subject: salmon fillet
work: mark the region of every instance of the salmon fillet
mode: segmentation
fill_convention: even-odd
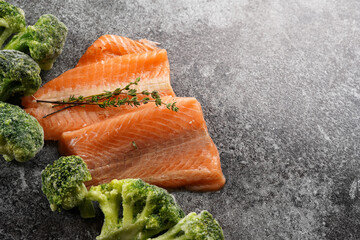
[[[82,66],[88,64],[99,62],[113,57],[136,53],[145,53],[143,52],[158,50],[156,43],[149,41],[145,39],[137,40],[132,40],[128,38],[114,35],[104,35],[99,38],[91,45],[80,59],[76,67]]]
[[[86,183],[87,187],[108,182],[113,179],[140,178],[149,183],[166,188],[174,188],[183,187],[190,190],[203,191],[212,191],[220,189],[226,183],[222,172],[218,150],[209,135],[199,102],[194,98],[164,97],[164,101],[169,103],[175,101],[179,108],[179,112],[173,112],[164,106],[156,107],[153,102],[141,106],[134,111],[110,118],[81,129],[63,133],[59,141],[59,150],[64,155],[77,155],[83,158],[87,165],[92,176],[92,180]],[[132,144],[133,140],[137,147]]]
[[[72,95],[76,97],[80,96],[88,96],[101,93],[105,90],[115,90],[116,88],[123,87],[137,78],[141,79],[137,86],[132,87],[140,91],[146,90],[151,91],[157,90],[161,96],[175,96],[170,83],[170,72],[168,59],[166,50],[162,50],[150,51],[139,54],[130,54],[111,58],[103,61],[85,65],[67,71],[58,77],[48,82],[32,96],[24,97],[21,102],[26,111],[32,115],[37,119],[44,129],[46,140],[57,140],[63,132],[68,131],[76,130],[102,120],[121,113],[126,110],[132,111],[130,106],[123,106],[116,108],[109,108],[103,109],[97,106],[76,107],[57,113],[46,118],[44,116],[54,111],[59,108],[52,108],[52,104],[46,103],[37,103],[36,99],[52,101],[67,99]]]

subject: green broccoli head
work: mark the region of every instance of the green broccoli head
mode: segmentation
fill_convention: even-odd
[[[105,240],[114,239],[147,239],[174,226],[184,215],[184,213],[174,200],[173,196],[163,189],[146,183],[139,179],[127,179],[123,180],[114,180],[109,183],[94,187],[89,190],[88,199],[98,201],[105,217],[104,224],[100,235],[97,239]],[[119,210],[122,210],[122,218],[119,217]]]
[[[44,134],[42,128],[36,119],[17,106],[2,102],[0,102],[0,153],[6,161],[10,161],[14,159],[20,162],[25,162],[35,157],[36,153],[43,147],[44,141]]]
[[[12,35],[19,32],[24,31],[26,26],[25,17],[23,10],[12,5],[4,1],[0,1],[0,48],[8,38]]]
[[[152,238],[152,240],[213,240],[223,240],[224,238],[222,229],[218,223],[209,212],[203,210],[200,214],[192,213],[188,214],[185,218],[181,219],[175,226],[170,229],[165,233],[155,238]]]
[[[52,68],[53,64],[56,59],[61,53],[63,49],[65,42],[68,30],[64,23],[54,16],[50,14],[46,14],[41,16],[37,22],[32,26],[28,26],[25,31],[21,32],[13,37],[9,43],[3,49],[12,50],[17,50],[22,51],[29,54],[39,65],[43,70],[48,70]]]
[[[30,57],[24,53],[14,50],[0,50],[0,101],[5,101],[11,96],[16,94],[23,95],[30,95],[34,93],[38,90],[40,86],[42,81],[40,75],[41,70],[36,62]]]
[[[91,176],[84,161],[79,156],[69,156],[67,157],[61,157],[52,164],[47,166],[41,173],[42,183],[42,190],[46,196],[50,204],[50,206],[53,211],[63,209],[67,210],[75,207],[79,207],[82,217],[86,218],[90,217],[94,217],[95,212],[92,203],[85,198],[88,192],[84,184],[85,181],[91,180]]]

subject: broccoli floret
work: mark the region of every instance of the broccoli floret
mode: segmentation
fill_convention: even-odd
[[[4,1],[0,1],[0,48],[8,38],[12,35],[25,30],[26,25],[25,16],[23,10],[12,5]]]
[[[88,199],[98,201],[101,208],[104,214],[105,218],[101,233],[96,239],[100,240],[120,239],[137,240],[147,239],[174,226],[185,214],[177,204],[172,196],[164,189],[146,183],[139,179],[126,179],[124,180],[114,180],[107,184],[100,185],[95,187],[91,187],[88,194]],[[118,215],[122,209],[122,218]]]
[[[61,53],[63,49],[65,42],[67,34],[67,28],[64,23],[54,16],[50,14],[46,14],[41,16],[37,22],[32,26],[28,26],[25,31],[21,32],[13,37],[10,42],[3,48],[9,50],[18,50],[26,53],[30,55],[39,65],[43,70],[47,70],[51,69],[55,60]]]
[[[223,240],[224,238],[222,229],[218,223],[208,211],[203,211],[198,215],[193,212],[188,214],[185,218],[181,219],[175,226],[170,229],[165,233],[155,238],[152,238],[152,240]]]
[[[31,95],[36,92],[39,88],[42,81],[40,75],[41,70],[36,62],[30,57],[24,53],[14,50],[0,50],[0,101],[5,101],[11,96],[16,94],[23,95]]]
[[[54,211],[59,208],[68,209],[78,206],[83,215],[94,217],[94,210],[91,201],[97,201],[105,217],[101,232],[96,240],[143,240],[152,238],[154,240],[224,240],[223,230],[218,223],[209,212],[203,211],[198,215],[195,213],[191,213],[184,217],[184,213],[175,201],[172,195],[165,190],[156,186],[148,184],[139,179],[135,179],[113,180],[109,183],[91,187],[89,191],[87,191],[83,182],[92,179],[86,165],[80,157],[74,156],[62,157],[52,165],[48,165],[42,173],[42,189],[51,204],[51,209]]]
[[[64,209],[67,210],[78,207],[83,218],[95,217],[95,211],[91,201],[87,200],[86,196],[88,192],[84,184],[85,181],[91,180],[91,176],[84,161],[79,156],[69,156],[67,157],[61,157],[52,164],[47,166],[41,173],[42,183],[42,191],[46,196],[50,204],[52,211]]]
[[[0,153],[6,161],[10,161],[14,159],[20,162],[25,162],[33,158],[37,153],[43,147],[44,141],[44,134],[42,128],[36,119],[17,106],[2,102],[0,102]]]

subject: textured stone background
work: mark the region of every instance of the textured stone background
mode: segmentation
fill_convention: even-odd
[[[69,36],[63,53],[51,71],[42,74],[45,82],[73,67],[89,45],[101,35],[108,33],[122,35],[136,39],[145,38],[159,42],[168,52],[171,67],[172,86],[178,96],[194,96],[201,102],[210,133],[218,147],[227,184],[220,192],[207,193],[175,192],[176,197],[186,212],[208,209],[221,222],[227,239],[360,239],[360,83],[359,61],[360,57],[360,2],[355,0],[266,0],[244,1],[235,0],[201,1],[100,1],[96,0],[32,1],[10,1],[23,8],[27,14],[28,23],[33,24],[41,14],[51,13],[59,17],[69,28]],[[76,211],[51,213],[47,202],[40,189],[40,171],[58,156],[55,142],[48,142],[35,159],[25,164],[0,162],[0,239],[93,239],[100,232],[102,217],[100,212],[96,219],[82,220]]]

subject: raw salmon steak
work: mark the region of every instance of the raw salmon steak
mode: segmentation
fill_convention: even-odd
[[[44,129],[46,140],[57,140],[63,132],[79,129],[118,114],[122,114],[125,110],[132,111],[131,106],[123,106],[115,108],[108,108],[104,109],[97,106],[75,107],[57,113],[46,118],[44,116],[62,107],[52,108],[53,105],[48,103],[37,103],[36,99],[52,101],[56,101],[66,99],[73,95],[76,97],[80,96],[88,96],[101,93],[105,90],[111,91],[125,86],[139,77],[140,81],[137,86],[131,86],[139,91],[145,90],[152,91],[157,90],[161,96],[175,96],[170,83],[170,72],[166,49],[149,51],[139,54],[129,54],[115,57],[102,61],[84,65],[67,71],[58,77],[48,82],[32,96],[24,97],[22,103],[26,111],[35,117],[40,123]]]
[[[92,175],[92,180],[86,183],[87,187],[108,182],[113,179],[140,178],[149,183],[168,188],[177,188],[181,187],[197,191],[212,191],[220,189],[226,183],[222,172],[218,150],[209,135],[199,102],[194,98],[164,97],[163,101],[169,103],[175,101],[179,108],[178,112],[171,111],[164,106],[156,107],[154,103],[150,103],[141,106],[134,111],[110,118],[81,129],[63,133],[59,141],[59,150],[64,155],[78,155],[84,159]]]
[[[82,66],[88,64],[94,63],[106,60],[113,57],[136,53],[143,53],[149,51],[158,50],[156,43],[145,39],[137,40],[132,40],[128,38],[115,35],[104,35],[99,38],[91,45],[80,59],[76,67]]]

